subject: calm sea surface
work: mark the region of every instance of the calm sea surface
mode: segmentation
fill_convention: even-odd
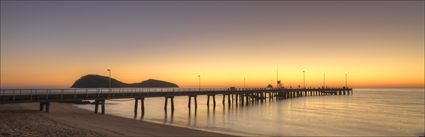
[[[206,103],[206,96],[198,96],[198,110],[192,108],[190,112],[187,106],[188,101],[188,97],[184,96],[180,97],[175,97],[175,110],[173,114],[170,109],[166,115],[163,110],[164,102],[164,98],[145,98],[145,114],[142,119],[140,115],[140,103],[138,116],[134,116],[134,99],[108,100],[106,106],[106,113],[109,114],[132,119],[153,122],[168,125],[188,127],[203,130],[241,135],[289,136],[315,136],[319,135],[328,136],[413,136],[424,135],[424,89],[354,89],[354,95],[326,96],[318,96],[304,97],[282,100],[267,100],[263,103],[259,102],[247,106],[235,105],[228,107],[227,100],[225,106],[222,105],[222,95],[216,96],[217,105],[215,110],[211,107],[207,110]],[[94,105],[77,105],[78,107],[92,111],[94,110]]]

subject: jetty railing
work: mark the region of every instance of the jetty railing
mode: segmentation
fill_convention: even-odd
[[[282,90],[280,91],[291,90],[325,90],[352,89],[350,88],[278,88],[280,89],[274,88],[233,88],[235,89],[227,88],[67,88],[63,89],[0,89],[0,96],[7,95],[39,95],[62,94],[97,94],[120,93],[140,93],[163,92],[201,92],[212,91],[210,92],[219,91],[229,91],[233,92],[244,91],[242,92],[249,91],[277,91]]]
[[[214,108],[216,106],[215,95],[223,95],[223,99],[222,103],[224,104],[227,95],[229,105],[235,100],[237,104],[252,101],[262,101],[267,98],[271,99],[275,98],[279,99],[283,99],[307,96],[338,95],[348,95],[352,94],[352,88],[347,87],[337,88],[277,88],[230,88],[78,88],[56,89],[0,89],[0,104],[35,102],[40,102],[40,110],[44,110],[49,111],[50,102],[76,102],[84,100],[94,100],[95,106],[95,113],[98,113],[98,105],[102,105],[102,115],[104,111],[105,100],[111,99],[134,98],[136,105],[139,99],[142,103],[142,112],[144,112],[144,98],[151,97],[165,97],[165,104],[164,108],[166,111],[168,99],[171,99],[171,107],[174,111],[174,96],[188,96],[189,98],[188,105],[190,109],[191,98],[194,98],[195,108],[197,107],[197,96],[202,95],[208,95],[207,105],[209,108],[209,101],[211,96],[212,98]],[[137,104],[135,107],[135,112],[137,112]]]

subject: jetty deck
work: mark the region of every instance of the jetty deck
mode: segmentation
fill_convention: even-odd
[[[210,107],[210,96],[212,99],[213,107],[217,106],[215,96],[218,95],[223,95],[222,102],[224,106],[227,95],[227,102],[230,106],[231,103],[241,104],[258,101],[262,101],[266,99],[286,99],[298,97],[309,96],[338,95],[349,95],[353,93],[352,88],[346,87],[340,88],[80,88],[58,89],[0,89],[0,104],[19,103],[40,102],[40,111],[49,112],[50,102],[62,102],[71,101],[94,100],[95,108],[94,112],[99,113],[99,104],[101,107],[101,114],[105,114],[105,100],[113,99],[134,98],[135,102],[135,114],[137,114],[139,99],[141,102],[140,108],[143,115],[144,113],[144,99],[150,97],[165,97],[164,110],[167,111],[168,100],[170,99],[171,111],[174,111],[174,96],[188,96],[188,107],[191,108],[191,100],[194,99],[194,107],[197,108],[197,96],[203,95],[208,96],[207,101],[207,107]]]

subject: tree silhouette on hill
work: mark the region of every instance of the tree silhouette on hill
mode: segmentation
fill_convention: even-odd
[[[75,81],[71,88],[108,88],[109,86],[109,77],[98,75],[89,74],[89,75],[82,76],[82,77]],[[113,78],[111,78],[111,86],[112,88],[129,87],[177,87],[179,86],[173,83],[159,80],[151,79],[146,80],[139,83],[133,83],[127,84]]]

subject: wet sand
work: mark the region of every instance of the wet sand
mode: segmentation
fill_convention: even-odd
[[[92,112],[74,107],[70,104],[62,103],[51,103],[49,113],[39,111],[39,103],[24,103],[22,104],[6,104],[0,105],[0,136],[230,136],[224,134],[214,133],[179,127],[170,126],[130,119],[107,115],[95,114]]]

